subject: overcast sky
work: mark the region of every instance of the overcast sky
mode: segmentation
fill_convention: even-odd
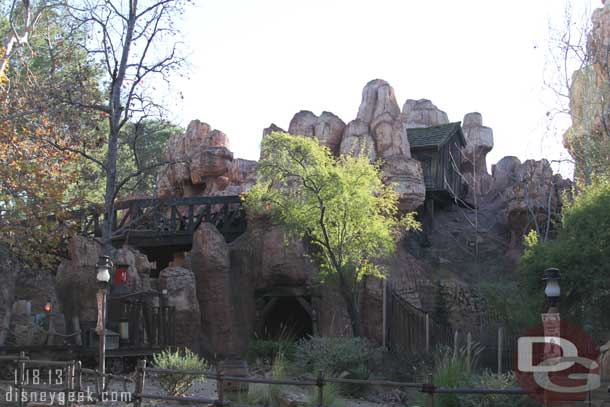
[[[515,155],[522,159],[545,157],[555,159],[560,157],[562,148],[559,137],[546,129],[546,113],[555,103],[544,91],[543,81],[548,47],[549,23],[561,25],[564,0],[445,0],[441,1],[419,0],[195,0],[196,6],[189,11],[183,30],[191,52],[187,79],[173,82],[184,96],[172,109],[175,119],[186,125],[191,119],[197,118],[228,134],[236,157],[258,159],[261,130],[273,122],[286,130],[293,115],[300,110],[310,110],[317,114],[325,110],[331,111],[347,122],[355,118],[360,101],[362,88],[372,78],[386,79],[394,88],[401,108],[406,99],[428,98],[448,114],[451,121],[461,121],[465,113],[476,111],[482,113],[484,124],[494,129],[495,147],[488,157],[488,165],[507,155]],[[600,1],[584,0],[595,7],[601,6]]]

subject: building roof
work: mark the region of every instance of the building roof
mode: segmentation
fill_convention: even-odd
[[[456,122],[447,124],[422,128],[413,128],[407,129],[407,134],[410,146],[411,149],[436,147],[440,147],[452,139],[453,136],[457,134],[462,145],[465,147],[466,143],[461,126],[461,122]]]

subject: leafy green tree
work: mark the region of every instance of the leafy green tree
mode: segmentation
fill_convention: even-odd
[[[610,182],[607,177],[596,180],[575,197],[573,202],[563,209],[563,225],[556,240],[542,243],[530,235],[527,239],[529,246],[521,260],[521,274],[524,284],[530,291],[532,296],[540,296],[543,289],[542,275],[547,267],[558,267],[561,271],[562,300],[560,304],[562,313],[592,329],[592,333],[606,336],[610,331],[610,321],[607,317],[610,307]]]
[[[318,261],[322,280],[336,285],[345,302],[355,337],[362,334],[359,297],[365,276],[383,278],[386,270],[375,261],[393,254],[397,239],[405,231],[420,228],[412,213],[401,217],[397,210],[397,195],[391,185],[386,185],[382,182],[378,166],[371,164],[364,154],[358,158],[351,156],[333,157],[328,149],[320,146],[317,140],[276,132],[262,139],[262,158],[259,163],[257,184],[245,196],[246,206],[255,214],[267,214],[276,222],[283,225],[296,236],[306,239],[316,249],[313,254]]]

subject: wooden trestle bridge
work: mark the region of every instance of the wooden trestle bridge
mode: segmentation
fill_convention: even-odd
[[[229,243],[245,231],[246,224],[244,210],[239,196],[202,196],[200,197],[156,199],[136,199],[117,202],[115,206],[112,241],[114,246],[121,246],[126,243],[136,248],[147,248],[165,246],[191,246],[193,234],[201,222],[209,222],[215,225]],[[80,219],[78,223],[78,233],[86,236],[95,237],[101,236],[102,214],[98,211],[80,212]]]

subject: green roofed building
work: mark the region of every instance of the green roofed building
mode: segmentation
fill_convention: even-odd
[[[407,129],[407,134],[412,156],[421,162],[423,170],[426,190],[426,200],[431,199],[442,202],[452,199],[461,198],[466,192],[464,183],[459,171],[462,155],[462,149],[467,144],[461,127],[461,122],[447,124],[429,127]]]

